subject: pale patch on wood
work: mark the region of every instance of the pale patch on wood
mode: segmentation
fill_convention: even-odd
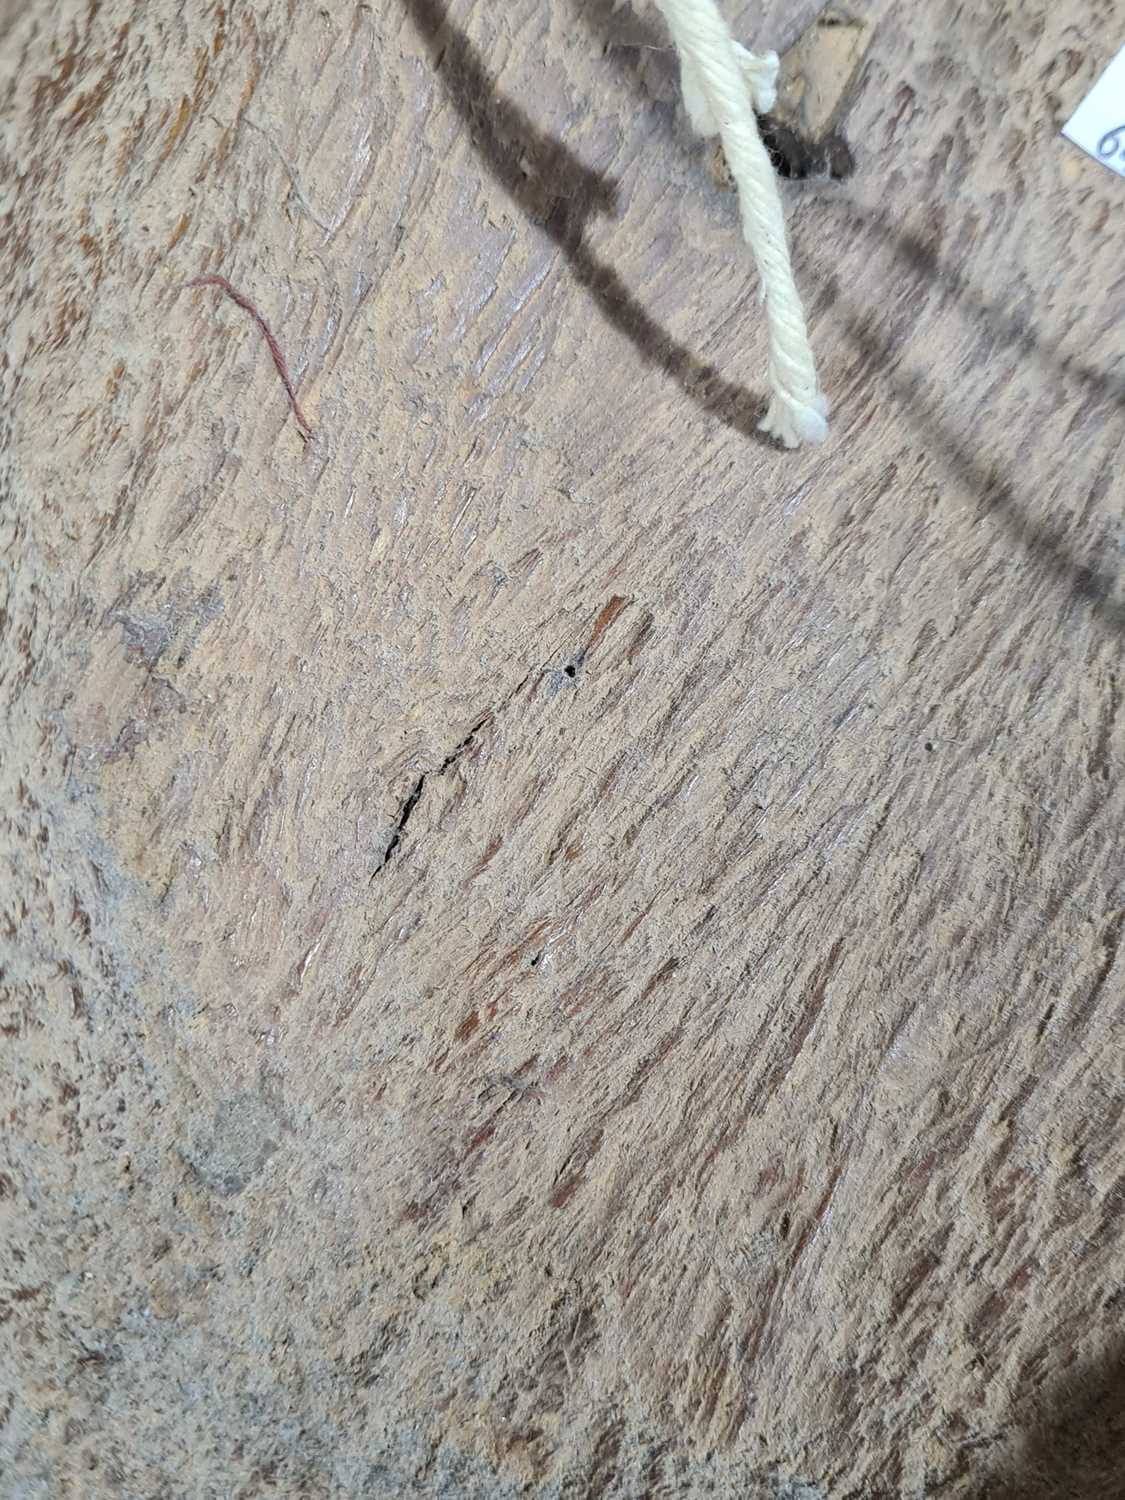
[[[870,24],[841,4],[830,3],[792,47],[781,55],[778,82],[778,96],[772,114],[811,144],[821,144],[838,123],[873,37]]]

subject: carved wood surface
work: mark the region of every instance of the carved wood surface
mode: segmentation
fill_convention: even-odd
[[[0,1071],[1,1471],[7,1496],[1015,1496],[1120,1494],[1125,1058],[1122,667],[1122,183],[1057,134],[1118,43],[1111,3],[857,4],[875,31],[844,125],[857,168],[845,182],[784,184],[795,264],[834,417],[826,446],[787,455],[759,439],[765,331],[732,197],[716,188],[678,105],[675,69],[655,13],[598,0],[378,0],[374,5],[37,0],[1,8],[4,556]],[[227,276],[275,330],[315,433],[304,443],[257,327],[201,275]],[[731,6],[747,44],[790,46],[818,7]]]

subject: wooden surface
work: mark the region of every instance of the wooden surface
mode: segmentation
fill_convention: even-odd
[[[1122,38],[1110,1],[864,5],[876,33],[844,125],[857,165],[846,183],[785,185],[794,259],[834,416],[827,446],[788,455],[759,440],[765,331],[730,197],[687,130],[657,15],[596,0],[378,0],[372,5],[36,0],[2,9],[2,120],[4,690],[0,1203],[0,1469],[5,1496],[1000,1496],[1122,1495],[1125,1047],[1122,490],[1125,185],[1057,133]],[[219,293],[182,284],[215,271],[259,305],[285,349],[316,436],[304,445],[254,323]],[[749,45],[789,46],[817,5],[731,6]]]

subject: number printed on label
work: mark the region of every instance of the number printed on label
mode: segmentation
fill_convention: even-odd
[[[1063,134],[1076,145],[1121,175],[1125,177],[1125,46],[1118,53],[1063,128]]]
[[[1109,160],[1118,170],[1125,173],[1125,122],[1106,132],[1098,142],[1098,156]]]

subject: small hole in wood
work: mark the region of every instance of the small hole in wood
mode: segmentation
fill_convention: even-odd
[[[758,121],[761,135],[778,175],[787,180],[803,180],[814,178],[846,179],[855,172],[855,158],[844,135],[836,132],[815,143],[804,139],[787,126],[770,116],[763,116]]]

